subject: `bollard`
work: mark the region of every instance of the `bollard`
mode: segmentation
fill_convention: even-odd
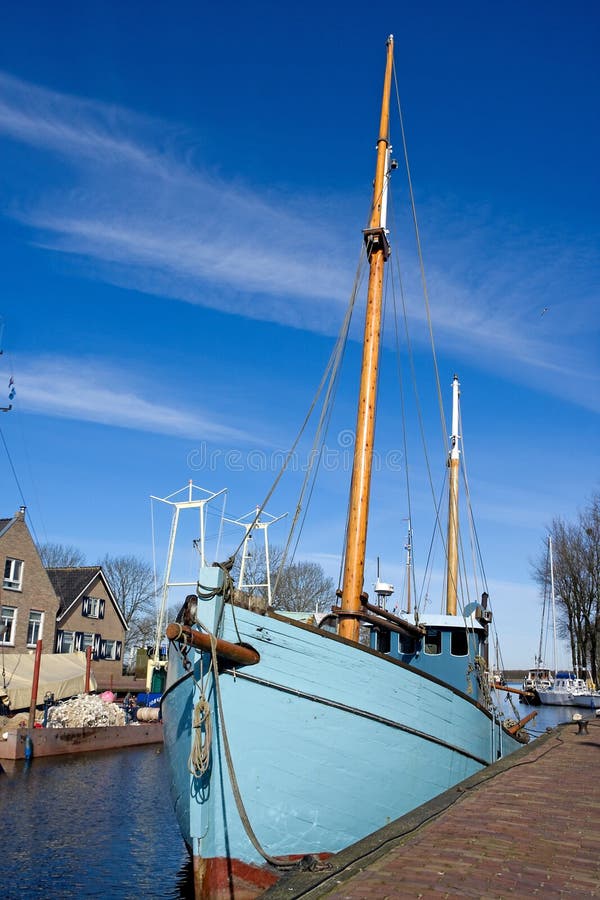
[[[572,721],[578,724],[578,735],[585,734],[585,735],[589,734],[588,729],[588,720],[583,718],[583,716],[579,713],[575,713],[572,717]]]

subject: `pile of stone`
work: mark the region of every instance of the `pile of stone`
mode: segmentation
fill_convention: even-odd
[[[49,709],[47,723],[48,727],[59,728],[117,726],[125,725],[125,716],[122,708],[115,703],[103,701],[100,696],[81,694],[74,698],[63,702]]]

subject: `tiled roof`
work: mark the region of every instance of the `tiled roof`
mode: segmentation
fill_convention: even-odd
[[[59,615],[63,613],[82,592],[91,581],[101,570],[99,566],[86,566],[82,567],[47,568],[46,570],[59,600]]]
[[[12,523],[13,519],[11,518],[0,518],[0,533],[8,526]]]

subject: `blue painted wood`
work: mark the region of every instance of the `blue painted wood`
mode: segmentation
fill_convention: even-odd
[[[220,674],[222,708],[218,710],[209,656],[192,650],[193,677],[186,675],[179,652],[171,646],[167,685],[163,700],[164,739],[172,774],[175,808],[182,834],[195,853],[207,858],[225,856],[260,865],[262,860],[248,838],[237,811],[223,750],[223,721],[227,730],[240,793],[253,829],[264,849],[271,855],[335,852],[409,811],[521,745],[501,729],[489,713],[463,694],[403,664],[290,621],[284,621],[225,605],[218,636],[252,645],[260,654],[260,663],[236,673],[229,670]],[[211,769],[202,779],[191,776],[187,765],[191,746],[193,708],[198,699],[202,674],[213,717]],[[199,603],[199,618],[211,627],[220,605],[213,599]],[[200,579],[208,589],[220,570],[212,569]]]

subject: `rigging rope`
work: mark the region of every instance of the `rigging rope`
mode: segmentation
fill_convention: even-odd
[[[433,539],[437,527],[446,553],[444,530],[441,522],[440,513],[441,500],[436,500],[436,492],[425,432],[424,418],[418,389],[414,354],[409,330],[406,297],[401,276],[399,260],[396,256],[396,271],[400,287],[400,295],[402,307],[404,330],[414,398],[424,459],[435,513],[435,523]],[[391,196],[389,206],[394,218],[394,209]],[[392,287],[394,290],[394,283],[393,276],[395,268],[391,267],[392,281]],[[415,600],[417,595],[415,590]]]
[[[293,558],[301,535],[322,457],[324,443],[333,411],[333,400],[335,396],[352,316],[364,269],[364,262],[366,258],[366,252],[363,244],[359,259],[349,302],[337,340],[330,358],[328,383],[316,429],[307,469],[276,578],[273,595],[276,596],[280,578],[285,566],[289,550],[302,509],[303,499],[308,489],[308,500],[292,553]]]
[[[16,471],[8,446],[1,428],[0,429],[0,437],[7,455],[10,467],[21,498],[22,504],[27,509],[27,505],[23,491],[19,480]],[[29,520],[29,525],[33,534],[35,543],[38,549],[41,545],[29,513],[27,510],[27,517]]]
[[[418,255],[422,286],[424,296],[431,347],[436,381],[438,401],[443,437],[443,445],[448,451],[448,440],[440,380],[434,341],[427,283],[415,202],[406,139],[395,65],[394,67],[394,81],[402,142],[413,221]]]
[[[412,501],[409,474],[409,461],[407,430],[406,422],[407,418],[404,387],[401,364],[397,306],[393,278],[393,266],[391,279],[392,285],[392,296],[394,316],[394,336],[395,340],[401,411],[405,478],[407,499],[409,542],[411,546],[411,566],[408,575],[414,589],[414,555],[412,547],[411,533],[413,517],[412,512]],[[400,293],[404,296],[403,284],[400,277]],[[413,595],[416,601],[416,590],[413,590]],[[398,264],[398,272],[400,273]],[[409,592],[411,584],[408,588]]]
[[[259,520],[261,514],[270,500],[295,453],[297,447],[312,415],[324,388],[331,376],[332,369],[336,362],[338,346],[345,327],[346,319],[348,315],[348,310],[341,331],[330,357],[316,392],[300,428],[287,454],[277,475],[261,504],[257,507],[256,514],[251,522],[247,534],[251,533]],[[245,534],[233,552],[232,557],[236,556],[247,538]],[[356,288],[351,294],[351,304],[353,305],[356,294]]]

